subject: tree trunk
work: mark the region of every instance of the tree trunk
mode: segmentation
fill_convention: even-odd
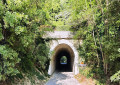
[[[99,67],[100,62],[97,50],[96,48],[97,57],[98,65],[97,66]],[[93,35],[95,46],[97,46],[96,41],[94,34],[94,29],[93,31]]]
[[[101,66],[100,65],[100,61],[97,49],[96,48],[97,58],[98,63],[97,67]],[[93,31],[93,36],[95,45],[97,48],[97,44],[94,33],[94,28]],[[95,20],[94,15],[93,13],[93,23],[95,25],[96,25],[95,21],[94,20]],[[91,0],[90,0],[90,2],[91,4]],[[92,9],[92,4],[91,7]]]
[[[99,36],[98,29],[97,32],[97,36],[99,41],[100,49],[102,56],[103,61],[104,73],[105,73],[106,64],[105,63],[105,58],[103,52],[102,46]]]

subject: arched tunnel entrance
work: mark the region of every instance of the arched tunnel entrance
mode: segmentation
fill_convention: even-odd
[[[69,45],[65,44],[60,44],[55,47],[53,56],[51,58],[50,64],[48,72],[48,74],[52,75],[51,74],[56,71],[63,72],[72,72],[74,68],[73,69],[74,65],[74,57],[75,57],[74,53],[72,49]],[[67,63],[63,63],[65,64],[61,63],[61,59],[64,55],[65,56],[67,61]]]

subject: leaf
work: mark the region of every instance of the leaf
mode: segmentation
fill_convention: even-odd
[[[20,58],[19,60],[18,55],[16,51],[15,51],[11,48],[10,48],[6,45],[0,45],[0,55],[1,53],[0,57],[1,55],[3,60],[0,64],[2,63],[3,65],[3,69],[0,65],[0,72],[4,71],[3,75],[2,73],[2,79],[1,77],[2,80],[6,79],[7,76],[15,75],[20,72],[15,68],[15,65],[20,62]]]
[[[15,28],[15,33],[18,35],[23,32],[24,32],[25,28],[26,27],[18,26]]]
[[[113,82],[120,81],[120,69],[119,71],[110,77],[110,80]]]
[[[0,26],[0,40],[2,40],[4,38],[2,34],[2,30]],[[0,25],[1,27],[1,23]]]
[[[120,52],[120,48],[118,48],[118,52]]]

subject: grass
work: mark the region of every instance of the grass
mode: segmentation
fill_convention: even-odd
[[[80,69],[80,73],[74,76],[80,83],[82,85],[106,85],[102,83],[98,80],[93,78],[93,76],[94,74],[90,72],[91,68],[89,67],[81,67]]]
[[[81,85],[96,85],[96,83],[94,79],[85,77],[85,76],[81,74],[78,74],[74,76],[79,82]]]

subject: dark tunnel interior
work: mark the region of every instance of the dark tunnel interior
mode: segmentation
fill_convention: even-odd
[[[71,57],[70,52],[68,52],[68,51],[64,49],[65,50],[61,49],[63,50],[59,50],[59,51],[56,55],[55,61],[56,59],[56,71],[61,72],[72,72],[72,63],[71,59],[72,55]],[[67,63],[65,64],[61,64],[60,61],[63,56],[65,56],[67,59]]]

